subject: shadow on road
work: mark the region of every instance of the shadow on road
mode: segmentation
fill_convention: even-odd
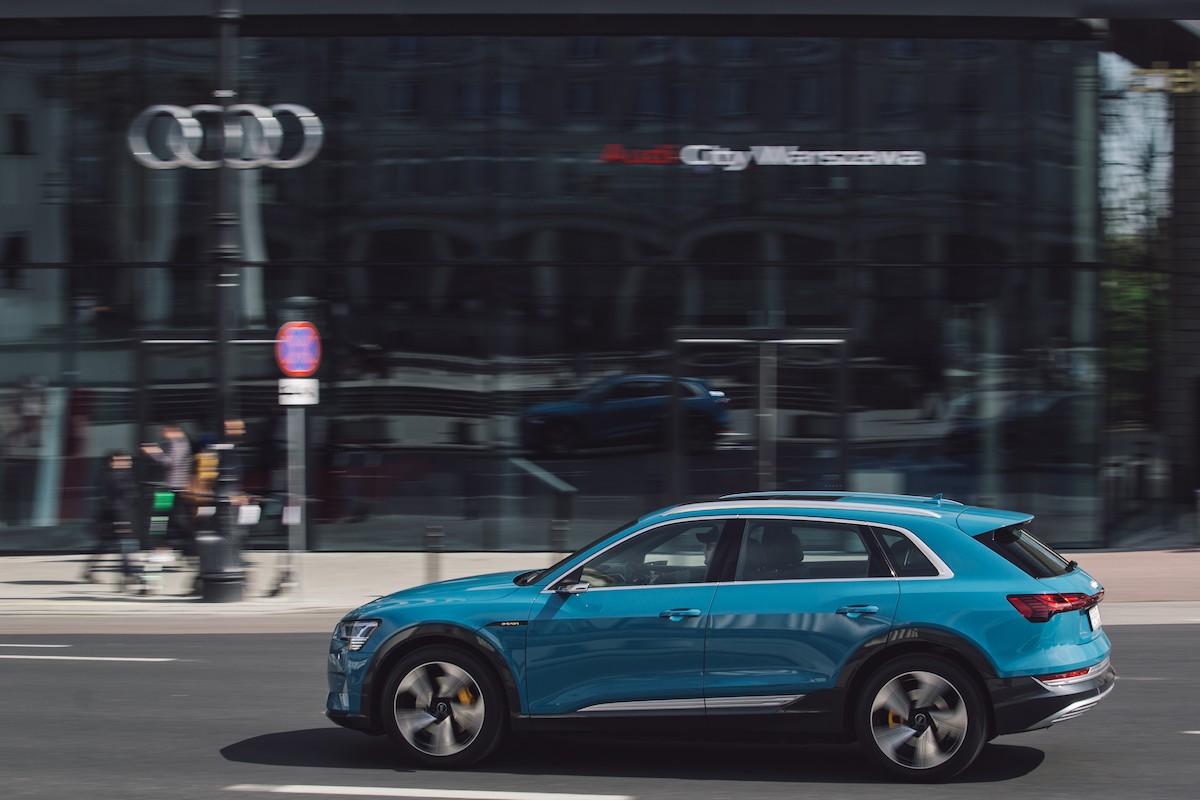
[[[498,752],[469,771],[477,775],[545,775],[729,781],[733,782],[892,783],[888,777],[868,769],[860,750],[855,745],[823,745],[792,746],[706,743],[702,744],[620,743],[590,739],[511,737]],[[403,764],[385,737],[373,737],[339,729],[324,728],[267,734],[233,744],[219,751],[226,760],[274,766],[359,769],[416,772]],[[985,747],[977,762],[953,783],[996,783],[1020,778],[1034,771],[1046,758],[1041,750],[1017,745],[991,743]]]

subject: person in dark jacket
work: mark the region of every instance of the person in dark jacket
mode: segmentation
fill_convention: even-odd
[[[132,579],[132,567],[129,556],[138,549],[134,531],[134,519],[138,505],[139,493],[133,470],[133,461],[130,453],[120,450],[114,450],[106,457],[104,470],[100,482],[100,495],[97,509],[96,526],[98,545],[85,566],[83,577],[85,581],[94,581],[94,572],[104,554],[116,553],[120,556],[121,572],[124,580]]]

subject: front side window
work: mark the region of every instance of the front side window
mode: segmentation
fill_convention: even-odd
[[[709,566],[724,524],[724,520],[705,520],[674,523],[650,529],[616,546],[594,558],[583,567],[581,580],[595,587],[630,585],[661,585],[706,582],[709,578]]]

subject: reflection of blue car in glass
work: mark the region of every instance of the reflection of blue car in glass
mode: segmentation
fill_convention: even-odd
[[[334,629],[327,661],[327,716],[342,726],[388,736],[401,755],[424,766],[461,767],[485,757],[510,733],[608,732],[616,735],[697,736],[778,742],[800,737],[837,742],[858,741],[870,763],[902,780],[941,781],[966,769],[993,737],[1044,728],[1077,717],[1099,703],[1116,682],[1099,608],[1104,591],[1095,579],[1026,532],[1031,515],[925,497],[835,492],[782,492],[739,495],[664,508],[614,530],[548,568],[459,579],[412,588],[370,602],[347,614]]]
[[[945,437],[945,452],[954,455],[976,455],[991,445],[1006,458],[1037,462],[1060,463],[1073,459],[1092,462],[1098,455],[1098,432],[1103,421],[1101,395],[1090,392],[1041,392],[1018,396],[1001,407],[1000,412],[992,416],[981,415],[978,402],[973,405],[963,404]]]
[[[605,379],[587,388],[569,400],[541,404],[525,410],[520,415],[521,444],[528,449],[556,455],[571,453],[581,448],[641,444],[665,445],[669,442],[672,399],[672,378],[661,375],[624,375]],[[691,448],[706,448],[714,445],[719,435],[731,428],[727,396],[696,377],[679,378],[679,399],[684,415],[684,435]]]

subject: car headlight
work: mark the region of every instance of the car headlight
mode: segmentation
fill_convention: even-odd
[[[352,651],[360,650],[380,625],[380,620],[362,619],[339,622],[335,632],[335,637],[342,641],[348,642],[348,649]]]

